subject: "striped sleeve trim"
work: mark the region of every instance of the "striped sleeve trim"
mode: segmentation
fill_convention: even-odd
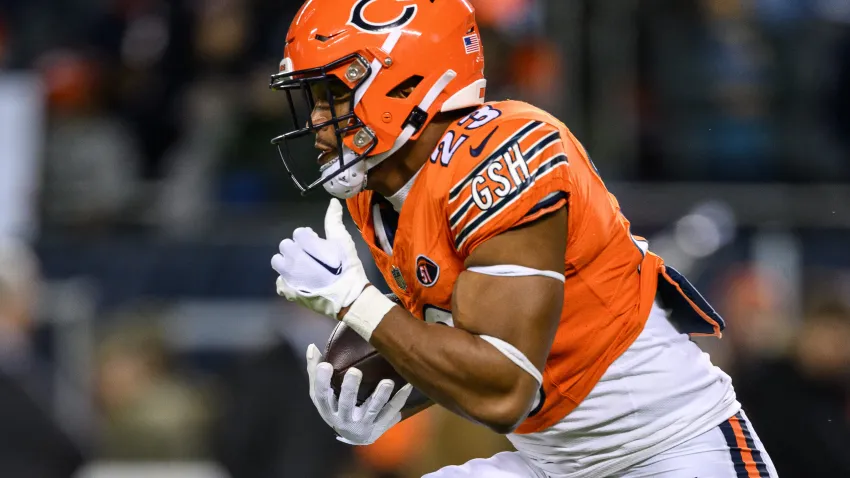
[[[483,212],[461,229],[456,236],[455,241],[455,246],[458,251],[463,247],[472,235],[496,217],[504,210],[521,198],[525,194],[531,190],[536,181],[540,179],[562,167],[567,168],[569,164],[566,154],[559,154],[542,163],[535,171],[529,179],[506,196],[491,208]]]
[[[527,213],[525,217],[529,217],[533,216],[539,212],[551,207],[557,204],[562,201],[567,199],[568,196],[566,192],[562,191],[555,191],[545,197],[539,202]]]
[[[535,160],[545,152],[548,147],[560,141],[560,135],[558,131],[554,131],[540,139],[525,152],[522,155],[530,166]],[[473,198],[469,197],[449,218],[450,227],[453,229],[459,225],[465,215],[470,211],[471,207],[474,203]],[[482,171],[493,161],[501,157],[504,152],[498,156],[493,155],[475,171],[479,169]],[[474,175],[464,181],[464,185],[468,184]]]
[[[457,183],[453,187],[450,191],[449,198],[449,203],[456,200],[467,184],[476,176],[481,173],[494,158],[498,158],[509,151],[512,146],[520,142],[537,129],[541,127],[544,123],[537,121],[532,121],[528,123],[515,134],[508,138],[502,143],[480,164],[471,172]]]

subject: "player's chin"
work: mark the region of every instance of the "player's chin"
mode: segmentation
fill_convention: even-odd
[[[321,151],[317,158],[317,162],[321,169],[339,157],[339,153],[336,149],[328,151]]]

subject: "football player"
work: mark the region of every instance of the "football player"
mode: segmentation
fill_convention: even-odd
[[[688,281],[647,249],[646,243],[635,236],[583,147],[560,121],[538,108],[516,101],[485,102],[486,85],[482,47],[473,9],[467,0],[308,0],[297,14],[285,40],[284,58],[270,85],[288,96],[295,127],[274,140],[297,187],[305,192],[320,188],[345,201],[380,271],[403,305],[399,306],[369,284],[351,238],[342,223],[342,205],[333,198],[325,216],[324,238],[309,228],[296,229],[272,260],[280,296],[347,324],[369,342],[414,386],[440,405],[508,437],[518,450],[440,470],[429,477],[776,477],[776,472],[735,396],[729,377],[711,364],[687,334],[719,335],[725,323]],[[307,351],[311,396],[318,411],[344,442],[369,445],[401,418],[399,412],[411,391],[409,384],[392,395],[393,383],[385,380],[361,406],[355,401],[362,373],[354,367],[346,373],[338,397],[330,386],[332,368],[313,345]],[[319,153],[314,180],[301,178],[291,144],[300,138],[314,140]],[[310,115],[297,115],[299,104],[310,108]]]

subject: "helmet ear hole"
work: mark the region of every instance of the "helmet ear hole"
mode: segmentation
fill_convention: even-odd
[[[409,97],[415,89],[422,81],[424,78],[419,75],[414,75],[401,82],[390,90],[386,95],[388,97],[402,99]]]

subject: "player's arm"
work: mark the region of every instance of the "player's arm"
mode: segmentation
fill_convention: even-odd
[[[393,307],[372,333],[371,342],[403,377],[441,405],[501,433],[509,433],[522,421],[531,409],[540,384],[535,377],[519,366],[483,336],[496,338],[516,348],[538,371],[542,371],[557,327],[563,302],[563,282],[545,276],[499,277],[466,271],[457,280],[454,291],[452,315],[456,328],[426,323],[414,317],[401,307]],[[565,207],[529,225],[503,233],[479,245],[465,262],[467,267],[512,264],[545,271],[563,272],[566,237],[567,212]]]
[[[567,229],[567,201],[570,188],[568,150],[556,128],[538,121],[499,125],[509,135],[489,162],[470,161],[458,168],[457,184],[449,194],[447,211],[452,237],[468,268],[507,266],[536,272],[524,277],[500,277],[489,275],[495,271],[464,272],[457,279],[453,296],[453,320],[457,328],[422,323],[369,285],[352,240],[342,222],[340,203],[332,200],[325,222],[326,240],[307,228],[296,230],[292,239],[284,240],[271,264],[279,272],[278,293],[315,311],[341,320],[372,344],[410,382],[443,406],[503,433],[513,430],[532,408],[563,305],[563,276]]]

